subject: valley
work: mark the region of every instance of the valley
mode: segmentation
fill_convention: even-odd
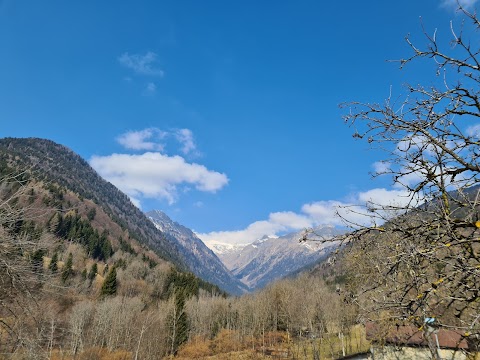
[[[299,233],[276,237],[265,237],[222,259],[233,268],[231,272],[210,249],[189,229],[173,221],[161,211],[151,211],[144,215],[117,189],[99,177],[80,157],[61,145],[48,140],[4,138],[0,140],[1,169],[0,178],[2,245],[0,255],[2,259],[1,308],[0,316],[3,326],[1,352],[7,352],[15,345],[20,358],[33,356],[26,344],[34,344],[35,351],[50,359],[131,358],[156,359],[160,356],[195,353],[195,357],[231,351],[245,351],[252,356],[263,354],[272,347],[290,347],[281,333],[301,334],[307,326],[309,333],[326,331],[325,325],[336,327],[342,310],[335,310],[335,316],[323,323],[316,320],[321,309],[318,295],[330,297],[329,306],[341,306],[339,299],[322,280],[303,275],[302,280],[283,280],[279,283],[272,283],[305,265],[317,261],[330,252],[329,248],[299,243]],[[311,292],[311,303],[297,307],[296,293],[304,299],[305,290],[297,287],[310,287],[313,280],[318,292]],[[333,238],[337,232],[332,228],[320,229]],[[255,339],[259,329],[263,329],[261,340]],[[191,341],[196,344],[193,348],[182,346]],[[257,271],[247,275],[248,267]],[[202,345],[210,349],[202,354]],[[34,319],[29,318],[32,312],[38,314]]]
[[[480,0],[446,0],[386,2],[256,1],[0,1],[0,360],[480,360],[480,34]]]
[[[366,300],[351,295],[366,284],[378,286],[383,294],[395,294],[396,288],[384,289],[383,279],[373,275],[367,261],[381,262],[392,249],[391,229],[386,234],[382,228],[350,233],[332,226],[319,226],[306,232],[291,233],[278,236],[266,235],[252,243],[235,246],[219,242],[203,243],[193,231],[174,221],[159,209],[142,214],[118,189],[99,177],[80,157],[61,145],[46,139],[0,139],[1,171],[0,178],[2,246],[0,250],[2,273],[1,319],[3,326],[1,352],[9,352],[14,345],[19,358],[31,358],[33,354],[27,344],[34,344],[35,351],[50,359],[128,359],[132,358],[151,359],[168,356],[188,359],[228,355],[249,358],[267,357],[273,354],[296,358],[302,353],[334,358],[367,351],[371,345],[364,327],[357,321]],[[426,220],[441,202],[433,201],[386,223],[385,229]],[[462,226],[462,236],[470,237],[477,233],[478,223],[469,234],[468,208],[457,206],[454,210],[457,226]],[[472,187],[462,195],[450,193],[450,201],[473,201],[473,215],[477,213],[478,187]],[[448,307],[443,314],[444,321],[453,321],[454,315]],[[455,245],[448,248],[457,254],[461,251]],[[450,255],[445,253],[440,261],[450,261]],[[369,249],[372,245],[378,247],[378,238],[384,248]],[[355,246],[351,247],[351,237],[356,237]]]
[[[294,233],[278,236],[267,235],[250,244],[236,245],[217,242],[204,243],[189,229],[173,221],[164,213],[159,210],[155,210],[146,213],[158,229],[162,231],[166,236],[170,236],[180,242],[190,254],[186,256],[186,263],[190,264],[190,269],[198,276],[217,285],[226,291],[234,295],[262,288],[275,281],[286,277],[327,257],[329,253],[335,249],[337,244],[333,239],[340,235],[344,232],[332,226],[318,227],[315,232],[326,239],[331,240],[322,245],[300,242],[303,232]],[[220,275],[223,279],[215,278]]]

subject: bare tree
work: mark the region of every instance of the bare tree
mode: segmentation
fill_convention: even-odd
[[[71,354],[75,357],[78,352],[83,350],[85,345],[86,333],[88,327],[92,319],[94,312],[94,304],[89,301],[84,301],[76,304],[72,309],[71,313],[69,317],[69,327],[71,338]]]
[[[0,171],[5,174],[0,177],[0,332],[2,338],[6,335],[6,339],[0,340],[0,352],[3,346],[9,346],[2,350],[12,352],[23,346],[37,353],[40,344],[35,334],[32,334],[29,330],[39,327],[35,306],[38,291],[44,280],[43,267],[43,253],[40,243],[41,236],[31,227],[27,229],[24,225],[38,215],[29,200],[33,195],[33,186],[28,181],[26,173],[10,173],[4,168]]]
[[[458,11],[463,19],[461,26],[450,24],[451,46],[445,46],[445,39],[439,39],[435,30],[431,36],[424,29],[427,45],[419,48],[408,36],[406,40],[412,51],[412,56],[398,61],[401,69],[415,61],[433,61],[435,76],[429,86],[405,85],[406,95],[395,97],[391,94],[383,104],[354,102],[342,105],[350,111],[343,119],[355,129],[354,137],[365,140],[386,154],[374,176],[390,175],[396,188],[405,195],[395,203],[386,205],[369,202],[364,207],[349,209],[357,214],[371,218],[369,225],[349,222],[356,230],[345,237],[344,242],[352,250],[347,255],[352,284],[350,300],[360,302],[368,319],[388,319],[423,327],[425,319],[434,318],[436,326],[460,332],[477,352],[480,335],[480,223],[479,219],[480,199],[479,191],[480,173],[480,39],[477,31],[480,27],[480,21],[475,13],[470,12],[459,4]]]

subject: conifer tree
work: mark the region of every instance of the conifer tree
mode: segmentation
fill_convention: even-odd
[[[73,257],[72,253],[69,253],[68,257],[63,270],[62,273],[62,281],[65,283],[73,274]]]
[[[117,291],[116,266],[113,266],[105,279],[101,289],[101,295],[104,296],[108,296],[115,295]]]
[[[44,250],[42,249],[38,249],[40,250],[37,250],[32,254],[31,261],[35,272],[40,273],[43,271],[43,260]]]
[[[94,263],[91,268],[88,274],[88,278],[90,281],[90,283],[95,279],[98,269],[97,263]]]
[[[58,259],[58,254],[55,252],[52,257],[48,268],[52,273],[56,273],[58,269],[58,263],[57,265]]]
[[[185,304],[186,296],[184,288],[175,288],[173,293],[174,301],[172,312],[168,316],[168,321],[170,329],[170,351],[171,355],[175,355],[179,347],[188,340],[189,330],[189,324],[187,314],[185,310]]]
[[[88,211],[87,216],[88,220],[92,221],[92,219],[93,221],[96,215],[96,209],[94,208],[92,208]]]
[[[188,340],[189,325],[187,315],[185,309],[185,296],[184,292],[179,291],[177,296],[175,300],[175,305],[177,309],[178,316],[177,327],[178,325],[177,332],[177,336],[175,340],[175,345],[177,349],[182,344]]]

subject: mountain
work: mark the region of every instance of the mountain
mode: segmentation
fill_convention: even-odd
[[[211,242],[204,241],[205,245],[210,249],[216,254],[223,257],[240,252],[245,246],[250,245],[248,244],[231,244],[219,242],[209,241]]]
[[[58,246],[66,252],[71,243],[83,248],[85,255],[75,254],[75,261],[83,266],[90,266],[80,259],[86,255],[90,262],[96,261],[120,267],[129,273],[129,264],[138,260],[152,269],[158,264],[162,264],[163,268],[172,268],[173,273],[165,276],[171,281],[175,278],[184,278],[204,288],[211,288],[211,285],[184,273],[188,271],[198,274],[197,263],[191,259],[194,255],[185,251],[185,246],[176,238],[158,229],[143,212],[133,205],[129,198],[114,186],[99,176],[84,159],[66,147],[49,140],[34,138],[2,138],[0,142],[0,194],[3,199],[18,188],[20,182],[29,189],[27,194],[20,198],[22,213],[30,212],[30,216],[24,216],[28,221],[18,220],[19,231],[27,231],[33,234],[42,234],[53,239],[43,251],[43,255],[53,256]],[[146,280],[148,271],[137,279],[138,284]]]
[[[33,196],[24,205],[36,208],[43,214],[35,217],[35,226],[68,242],[74,241],[82,245],[93,259],[108,263],[119,262],[125,264],[116,253],[120,250],[133,256],[138,256],[153,266],[163,261],[169,262],[182,271],[189,271],[233,294],[240,294],[248,290],[249,286],[260,287],[291,272],[317,259],[320,251],[310,244],[299,244],[293,234],[276,239],[266,238],[244,247],[216,247],[217,254],[225,265],[188,229],[171,221],[166,215],[159,212],[150,215],[155,224],[131,202],[127,196],[96,173],[85,160],[66,147],[49,140],[33,138],[0,138],[0,170],[7,172],[13,169],[35,185],[32,191]],[[52,246],[48,251],[49,256],[55,252]]]
[[[85,160],[66,147],[48,140],[35,138],[5,138],[0,140],[0,152],[1,158],[11,165],[21,169],[27,169],[31,177],[38,181],[49,184],[55,184],[76,194],[82,199],[87,199],[100,206],[105,213],[124,231],[128,232],[128,237],[152,248],[159,256],[183,269],[188,269],[180,253],[181,247],[174,241],[165,238],[139,209],[133,205],[128,197],[113,185],[102,178],[95,172]]]
[[[303,233],[292,233],[279,237],[265,236],[250,244],[234,247],[230,247],[214,242],[208,244],[231,272],[240,280],[245,284],[253,289],[261,288],[274,281],[284,277],[304,267],[314,263],[326,255],[336,247],[335,243],[331,242],[322,244],[318,243],[312,243],[298,242]],[[341,234],[341,231],[332,226],[323,226],[315,229],[316,233],[327,239],[333,238],[337,235]]]
[[[168,239],[172,241],[176,241],[182,246],[181,251],[182,256],[185,262],[193,273],[201,278],[218,286],[228,292],[235,295],[240,295],[246,292],[249,288],[236,278],[231,273],[214,253],[189,229],[173,221],[164,213],[158,210],[154,210],[146,213],[147,216],[153,223],[164,235]]]

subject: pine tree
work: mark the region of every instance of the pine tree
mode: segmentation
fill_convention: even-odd
[[[175,348],[179,348],[182,344],[188,340],[189,326],[187,315],[185,308],[185,294],[180,291],[177,296],[175,300],[175,305],[177,309],[178,316],[177,327],[177,335],[175,341]]]
[[[88,274],[88,278],[90,281],[90,283],[95,279],[98,269],[97,263],[94,263],[91,268]]]
[[[42,249],[38,249],[32,254],[31,259],[32,264],[35,272],[40,273],[43,271],[43,260],[44,252],[46,252]]]
[[[87,216],[88,220],[92,221],[92,219],[93,221],[96,215],[96,209],[94,208],[92,208],[88,211]]]
[[[48,268],[52,273],[56,273],[58,269],[58,263],[57,265],[58,259],[58,254],[55,252],[52,257]]]
[[[72,253],[69,253],[68,257],[63,270],[62,273],[62,281],[65,283],[73,274],[73,257]]]
[[[116,266],[113,266],[105,279],[101,289],[101,295],[104,296],[108,296],[115,295],[117,291]]]
[[[169,315],[167,319],[170,329],[170,351],[171,355],[175,355],[179,347],[188,340],[189,330],[189,324],[187,314],[185,310],[185,302],[186,298],[185,291],[180,288],[175,288],[174,293],[174,303],[172,311]]]

